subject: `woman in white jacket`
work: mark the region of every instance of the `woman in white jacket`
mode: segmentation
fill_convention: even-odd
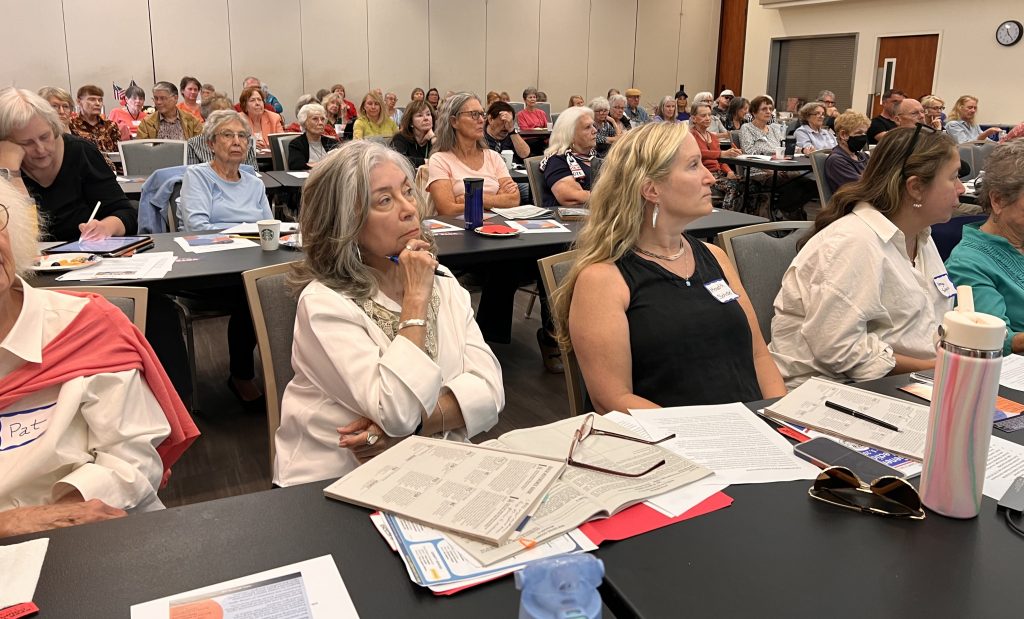
[[[276,435],[275,483],[283,486],[341,476],[411,433],[462,440],[493,427],[504,404],[500,366],[476,326],[468,293],[435,260],[432,239],[421,224],[426,205],[406,158],[382,145],[364,141],[351,143],[323,161],[311,174],[303,190],[301,221],[305,258],[292,273],[292,283],[299,292],[292,358],[295,375],[283,395],[281,425]]]

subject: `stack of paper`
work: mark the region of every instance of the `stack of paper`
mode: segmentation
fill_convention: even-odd
[[[105,258],[96,265],[69,272],[57,277],[57,281],[87,281],[107,279],[127,280],[132,279],[161,279],[171,270],[176,259],[173,252],[146,252],[129,257]]]
[[[532,205],[520,205],[520,206],[509,208],[491,208],[493,212],[507,219],[528,219],[551,216],[552,211],[549,209]]]
[[[259,247],[258,243],[246,239],[229,236],[225,234],[212,234],[208,235],[192,235],[174,238],[175,242],[185,251],[191,253],[207,253],[221,251],[255,247]]]

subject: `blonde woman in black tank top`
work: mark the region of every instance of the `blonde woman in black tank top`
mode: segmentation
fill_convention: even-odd
[[[708,404],[783,396],[784,382],[767,349],[752,308],[736,272],[722,250],[685,234],[686,226],[712,211],[710,191],[715,179],[703,166],[698,146],[683,124],[655,123],[631,131],[611,148],[590,200],[591,213],[577,243],[578,260],[553,298],[556,322],[561,337],[575,350],[592,403],[597,411]]]

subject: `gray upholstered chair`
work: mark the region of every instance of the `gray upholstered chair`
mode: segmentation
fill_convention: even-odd
[[[288,149],[290,142],[302,133],[285,132],[287,133],[281,133],[267,134],[268,142],[270,146],[272,161],[272,166],[273,170],[289,171],[288,163]]]
[[[187,165],[187,142],[180,140],[152,139],[144,139],[118,142],[118,149],[121,159],[123,172],[127,176],[147,176],[159,169],[178,166]]]
[[[990,140],[984,142],[973,145],[973,155],[972,174],[976,177],[978,172],[985,170],[985,166],[988,158],[991,153],[999,144]]]
[[[536,206],[542,206],[543,198],[544,194],[543,190],[544,182],[543,174],[540,170],[540,164],[543,159],[541,156],[527,157],[524,161],[528,177],[528,180],[533,201]]]
[[[270,461],[272,467],[275,453],[275,435],[280,422],[281,403],[284,389],[294,375],[291,363],[293,334],[297,304],[297,300],[286,287],[286,277],[294,262],[244,271],[242,275],[257,337],[263,374],[268,422]]]
[[[549,102],[537,102],[536,107],[544,111],[545,115],[553,125],[551,110]]]
[[[976,179],[978,172],[978,167],[975,162],[975,145],[970,143],[958,144],[958,149],[961,160],[969,164],[971,168],[971,171],[969,175],[961,180],[966,181]]]
[[[814,178],[817,184],[819,198],[822,209],[827,206],[832,196],[832,192],[827,182],[825,174],[825,161],[831,153],[831,149],[812,152],[810,156],[810,161]]]
[[[586,394],[586,388],[575,352],[562,348],[562,354],[570,413],[573,417],[588,412],[585,408]],[[576,258],[576,251],[574,250],[543,258],[538,261],[542,282],[549,297],[562,283],[572,266]]]
[[[523,110],[524,108],[525,110],[525,104],[522,102],[510,102],[510,104],[513,108],[517,114]]]
[[[803,232],[812,226],[813,222],[783,221],[752,225],[719,233],[717,242],[725,251],[736,268],[757,317],[759,326],[766,342],[771,340],[771,322],[774,316],[774,301],[781,287],[782,278],[797,252],[796,243],[804,236]],[[769,233],[790,232],[781,238]]]
[[[54,290],[85,292],[93,293],[104,297],[108,301],[120,309],[133,324],[145,335],[145,328],[148,298],[148,289],[144,287],[116,286],[63,286],[50,288]]]

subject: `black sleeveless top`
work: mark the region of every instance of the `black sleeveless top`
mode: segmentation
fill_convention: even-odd
[[[630,291],[630,302],[626,312],[630,335],[633,393],[664,407],[755,401],[762,398],[753,362],[751,332],[744,312],[737,300],[720,303],[704,285],[726,277],[715,257],[703,243],[690,235],[686,235],[695,257],[696,268],[687,286],[684,279],[631,251],[615,262]]]

